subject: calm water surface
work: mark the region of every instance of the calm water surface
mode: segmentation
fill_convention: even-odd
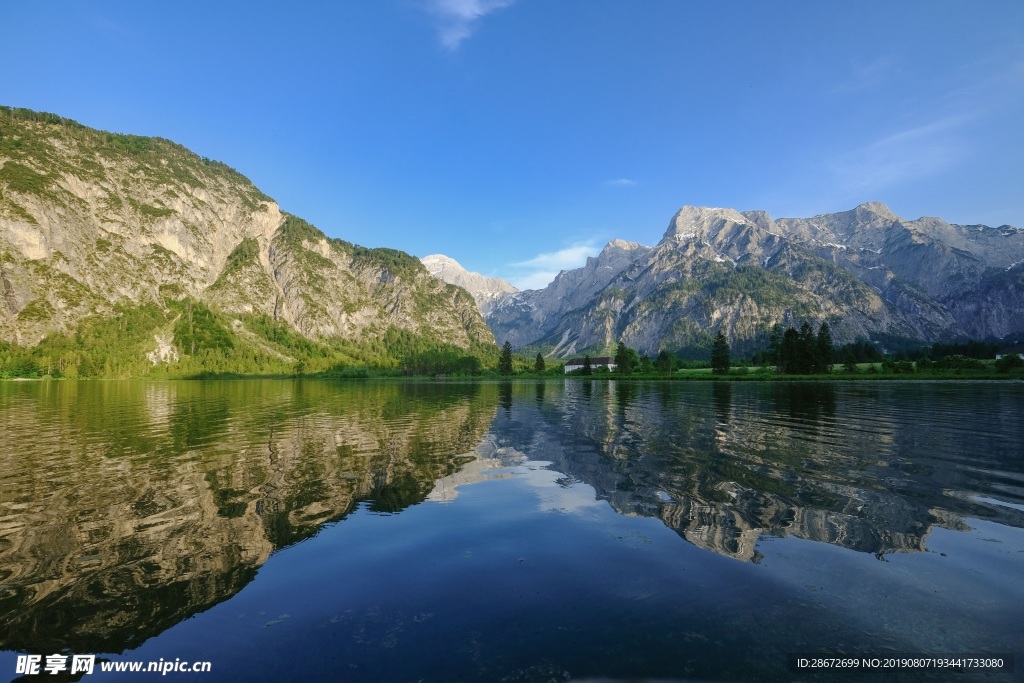
[[[14,678],[17,654],[92,654],[111,661],[210,660],[212,673],[152,675],[153,680],[556,681],[601,677],[700,680],[1024,680],[1024,383],[659,384],[575,381],[538,383],[345,383],[269,380],[221,382],[0,382],[0,679]],[[787,654],[1014,653],[1015,673],[964,675],[948,671],[816,676],[787,670]],[[82,680],[147,678],[98,671]]]

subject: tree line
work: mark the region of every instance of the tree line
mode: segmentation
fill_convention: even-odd
[[[790,326],[783,332],[778,324],[773,328],[769,343],[768,360],[775,365],[778,371],[784,374],[823,374],[831,371],[834,351],[831,331],[827,322],[822,322],[816,334],[809,322],[803,321],[799,331]]]
[[[89,318],[71,332],[51,334],[32,348],[0,341],[0,377],[183,377],[216,374],[282,375],[325,374],[341,376],[396,375],[401,376],[564,375],[562,362],[551,362],[541,350],[533,357],[514,352],[508,340],[501,346],[481,344],[465,349],[393,327],[377,338],[360,340],[308,339],[289,325],[263,314],[242,316],[237,320],[215,311],[199,301],[187,297],[118,307],[114,316]],[[822,322],[816,330],[808,321],[797,327],[773,326],[766,349],[756,351],[750,359],[733,360],[727,335],[718,330],[703,361],[683,361],[679,353],[662,348],[654,359],[619,341],[614,352],[615,375],[666,376],[680,369],[710,368],[714,374],[729,374],[738,365],[744,374],[748,365],[773,367],[777,373],[789,375],[827,374],[838,361],[848,374],[864,371],[858,363],[869,363],[866,372],[893,374],[938,370],[973,371],[990,367],[978,358],[992,358],[999,345],[990,342],[940,343],[910,351],[905,348],[887,357],[876,344],[863,339],[836,346],[828,322]],[[171,341],[177,353],[170,363],[155,364],[147,355],[153,350],[155,334]],[[1011,355],[994,365],[996,372],[1020,372],[1021,359]],[[586,356],[579,374],[608,374],[609,369]],[[233,331],[240,321],[246,334]]]
[[[827,322],[822,322],[816,333],[809,322],[804,321],[799,330],[791,327],[784,330],[777,324],[773,327],[769,340],[769,349],[754,355],[761,365],[773,365],[778,373],[795,375],[824,374],[831,372],[835,351],[831,330]],[[731,366],[730,347],[726,335],[719,329],[713,341],[710,360],[712,373],[721,375],[728,374]]]

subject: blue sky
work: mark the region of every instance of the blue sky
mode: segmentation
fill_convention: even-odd
[[[806,216],[848,209],[865,201],[884,201],[901,217],[940,216],[951,222],[1024,225],[1024,4],[1018,1],[757,2],[693,3],[671,0],[346,0],[339,2],[6,2],[3,6],[6,57],[0,61],[0,103],[59,113],[96,128],[168,138],[239,169],[282,206],[330,234],[367,246],[389,246],[420,256],[443,252],[474,271],[540,287],[561,268],[576,267],[613,237],[656,244],[677,207],[688,204],[767,210],[774,216]]]

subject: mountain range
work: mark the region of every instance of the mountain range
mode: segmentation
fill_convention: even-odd
[[[615,238],[581,268],[563,271],[545,289],[520,291],[505,281],[472,273],[440,253],[419,259],[394,249],[370,249],[331,237],[281,207],[235,170],[164,139],[103,132],[52,114],[0,106],[0,374],[131,375],[170,365],[195,370],[264,372],[313,371],[346,366],[398,367],[409,358],[432,354],[475,359],[466,369],[497,359],[496,341],[557,357],[610,350],[620,341],[642,352],[705,350],[720,329],[742,355],[763,347],[772,326],[828,321],[837,341],[901,339],[920,342],[999,337],[1024,330],[1024,231],[1010,226],[954,225],[937,218],[902,219],[881,203],[865,203],[849,211],[804,219],[771,217],[766,212],[685,206],[672,217],[661,241],[652,247]],[[18,367],[18,350],[29,349],[35,368]]]
[[[420,260],[432,276],[465,289],[471,294],[476,302],[481,313],[486,316],[496,304],[507,296],[519,292],[517,288],[503,279],[484,276],[480,274],[468,271],[452,258],[438,254],[423,256]]]
[[[105,133],[50,114],[0,107],[0,341],[31,348],[49,335],[82,336],[82,325],[115,318],[145,321],[135,357],[169,361],[211,349],[293,363],[296,347],[319,359],[333,357],[396,363],[394,351],[446,346],[470,352],[494,346],[494,341],[472,298],[462,289],[432,278],[417,259],[393,249],[369,249],[329,237],[302,219],[285,212],[242,175],[222,163],[211,161],[165,139]]]
[[[514,347],[536,347],[560,358],[589,351],[606,352],[619,341],[651,355],[662,349],[707,348],[715,331],[723,330],[734,344],[747,351],[764,344],[773,324],[798,326],[802,321],[829,322],[837,341],[900,339],[927,342],[974,338],[999,338],[1024,329],[1024,231],[1010,226],[954,225],[937,218],[902,219],[883,204],[872,201],[848,211],[806,218],[773,219],[767,212],[684,206],[672,217],[661,241],[652,247],[615,239],[581,268],[563,271],[544,289],[492,295],[484,315],[498,342],[509,340]],[[445,270],[431,273],[453,282],[452,273],[463,270],[449,263]],[[471,281],[461,275],[460,283],[472,292]],[[499,291],[489,281],[487,292]]]

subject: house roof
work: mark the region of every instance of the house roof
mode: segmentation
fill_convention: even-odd
[[[614,364],[614,360],[610,357],[591,357],[590,360],[591,365],[607,365]],[[566,365],[578,365],[582,366],[585,362],[585,358],[574,358],[566,361]]]
[[[1024,343],[1017,342],[1010,346],[1005,347],[999,350],[997,353],[1002,354],[1019,354],[1024,353]]]

